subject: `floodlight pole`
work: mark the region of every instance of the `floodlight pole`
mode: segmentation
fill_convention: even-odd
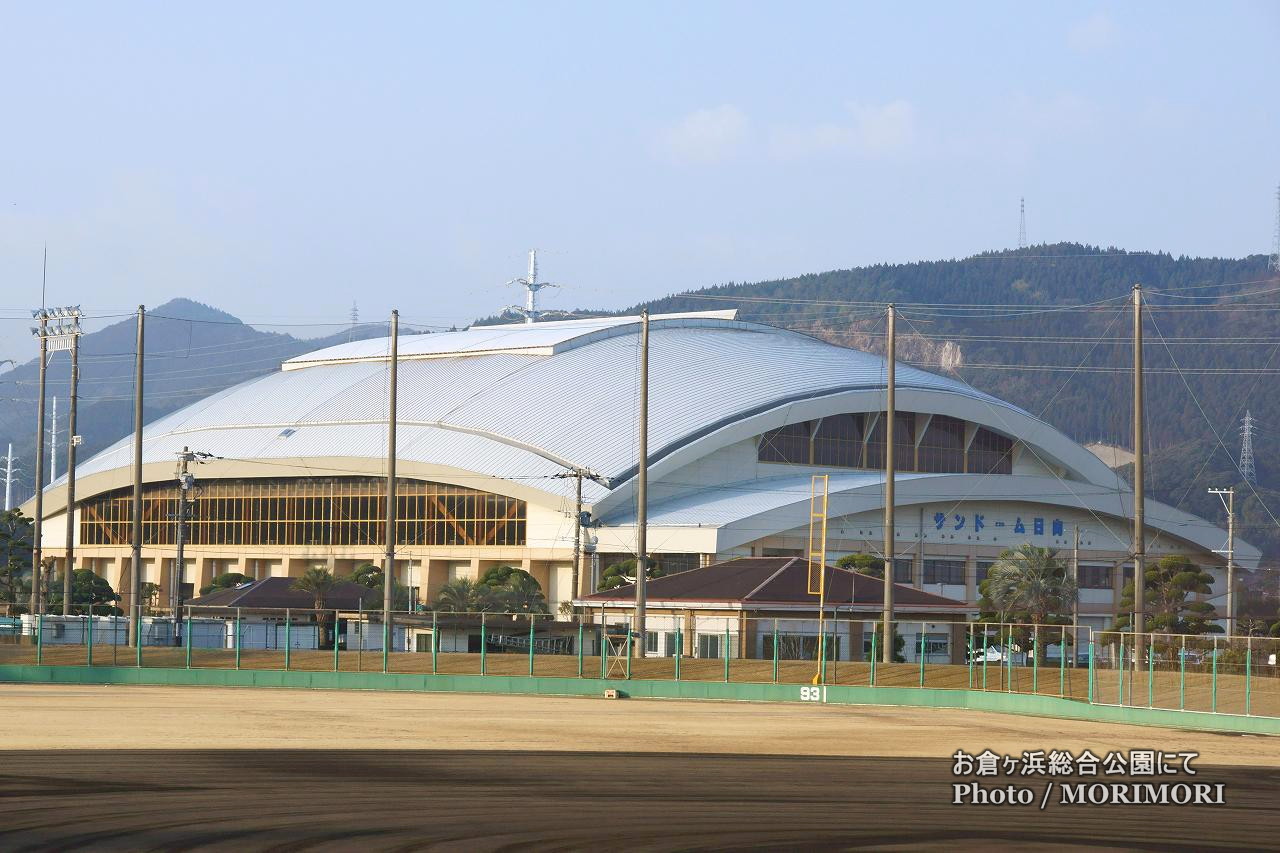
[[[1145,569],[1146,559],[1145,536],[1145,502],[1144,473],[1145,451],[1144,428],[1144,396],[1142,314],[1142,286],[1138,284],[1133,286],[1133,329],[1134,341],[1133,362],[1134,434],[1134,512],[1133,535],[1134,569],[1134,610],[1133,621],[1135,664],[1141,661],[1144,643],[1142,637],[1146,627],[1144,600],[1145,596]]]
[[[132,545],[129,620],[129,644],[137,647],[140,643],[141,615],[141,584],[143,527],[142,521],[143,443],[143,420],[145,340],[145,306],[139,305],[137,312],[134,403],[133,484],[131,530]]]
[[[884,663],[893,663],[894,645],[893,639],[894,597],[893,585],[895,545],[895,457],[894,436],[896,380],[895,376],[896,350],[896,309],[894,304],[889,304],[887,311],[887,330],[886,359],[887,381],[885,439],[884,525],[883,632],[882,659]]]
[[[398,310],[392,310],[391,317],[389,376],[389,404],[387,448],[386,523],[385,539],[386,543],[384,571],[383,620],[383,645],[384,655],[389,652],[392,637],[391,618],[393,601],[396,531],[396,479],[397,429],[398,329]]]
[[[645,631],[646,622],[647,570],[648,559],[647,544],[647,483],[648,381],[649,339],[649,314],[646,308],[641,314],[640,369],[637,488],[637,562],[635,590],[635,615],[640,642],[636,644],[638,657],[646,658],[647,646]]]
[[[48,352],[48,316],[43,307],[38,313],[39,327],[33,330],[39,338],[38,392],[37,415],[37,443],[34,469],[35,501],[33,527],[33,552],[31,584],[30,613],[34,615],[43,612],[41,592],[42,531],[43,515],[46,378],[46,367]]]
[[[62,612],[65,617],[71,615],[73,584],[75,532],[76,453],[80,438],[77,434],[77,411],[79,370],[78,365],[79,342],[78,309],[74,317],[74,333],[71,340],[70,356],[71,360],[70,373],[67,460],[65,562],[63,584],[63,603]]]

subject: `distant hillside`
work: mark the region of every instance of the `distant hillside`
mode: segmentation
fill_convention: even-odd
[[[1174,364],[1185,370],[1280,368],[1280,312],[1255,310],[1219,298],[1258,290],[1280,283],[1262,255],[1238,259],[1176,257],[1067,243],[983,254],[959,260],[879,265],[756,283],[732,283],[665,297],[615,312],[584,309],[581,315],[687,311],[737,307],[743,318],[793,328],[840,344],[883,352],[883,320],[879,313],[844,303],[902,303],[898,357],[954,375],[1041,416],[1080,442],[1102,442],[1131,450],[1131,313],[1126,297],[1138,282],[1150,293],[1145,352],[1150,484],[1157,498],[1212,519],[1224,519],[1221,506],[1205,489],[1237,485],[1241,535],[1265,550],[1270,564],[1280,564],[1280,529],[1235,471],[1238,421],[1247,405],[1269,432],[1258,435],[1255,447],[1260,495],[1272,512],[1280,513],[1280,400],[1273,375],[1174,373]],[[1018,314],[1021,310],[1097,303],[1116,300],[1093,312]],[[910,302],[955,306],[946,312],[911,310]],[[1025,370],[1030,365],[1050,366],[1053,370]],[[1277,306],[1275,294],[1258,299]],[[1016,306],[976,310],[966,306]]]
[[[320,339],[302,340],[289,335],[255,330],[232,315],[180,297],[149,311],[146,323],[145,420],[150,421],[232,385],[278,369],[280,363],[296,355],[352,339],[386,334],[382,325],[362,326]],[[133,431],[135,321],[127,319],[80,338],[81,379],[78,431],[84,439],[78,455],[84,459]],[[25,501],[32,493],[38,365],[35,359],[0,377],[0,442],[12,441],[23,477],[14,495]],[[59,352],[50,359],[47,375],[48,398],[59,397],[58,472],[65,470],[67,398],[70,372],[68,354]]]

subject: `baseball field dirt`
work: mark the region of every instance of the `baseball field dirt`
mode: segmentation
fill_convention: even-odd
[[[5,721],[0,776],[0,849],[442,849],[446,850],[567,849],[1033,849],[1096,848],[1164,850],[1259,849],[1273,846],[1280,819],[1280,739],[949,710],[650,700],[251,689],[0,685],[0,714]],[[1033,750],[1195,752],[1194,776],[1148,777],[1139,781],[1223,784],[1222,805],[1061,804],[1057,796],[1038,802],[1051,777],[1000,777],[989,784],[1033,787],[1037,802],[1026,806],[953,805],[953,768],[953,753],[986,750],[1016,757]]]

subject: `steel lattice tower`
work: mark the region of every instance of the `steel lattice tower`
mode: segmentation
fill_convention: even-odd
[[[1241,475],[1246,482],[1252,485],[1256,485],[1256,472],[1253,453],[1252,438],[1256,423],[1252,418],[1251,413],[1247,410],[1242,422],[1240,433],[1242,440],[1239,464]]]
[[[1277,200],[1277,209],[1275,229],[1272,252],[1270,258],[1269,269],[1273,271],[1280,272],[1280,186],[1278,186],[1276,194]]]

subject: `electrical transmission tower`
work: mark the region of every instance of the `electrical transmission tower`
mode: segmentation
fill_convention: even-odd
[[[1026,248],[1027,244],[1025,209],[1025,198],[1020,198],[1020,220],[1018,244],[1019,249]]]
[[[537,294],[541,289],[560,286],[547,282],[539,282],[537,276],[538,272],[537,267],[536,248],[529,251],[529,267],[527,277],[514,279],[506,283],[520,285],[527,290],[525,306],[510,306],[507,310],[519,314],[524,317],[525,324],[533,324],[542,314],[537,307]]]
[[[1269,269],[1273,271],[1280,272],[1280,186],[1278,186],[1276,194],[1277,200],[1277,209],[1275,229],[1272,252],[1270,258]]]
[[[355,330],[359,323],[359,316],[357,303],[353,301],[350,313],[350,325],[348,338],[349,342],[353,339]]]
[[[1253,450],[1253,434],[1257,424],[1252,418],[1251,413],[1247,410],[1242,422],[1240,433],[1242,440],[1239,464],[1239,469],[1244,480],[1251,485],[1256,485],[1256,473]]]

